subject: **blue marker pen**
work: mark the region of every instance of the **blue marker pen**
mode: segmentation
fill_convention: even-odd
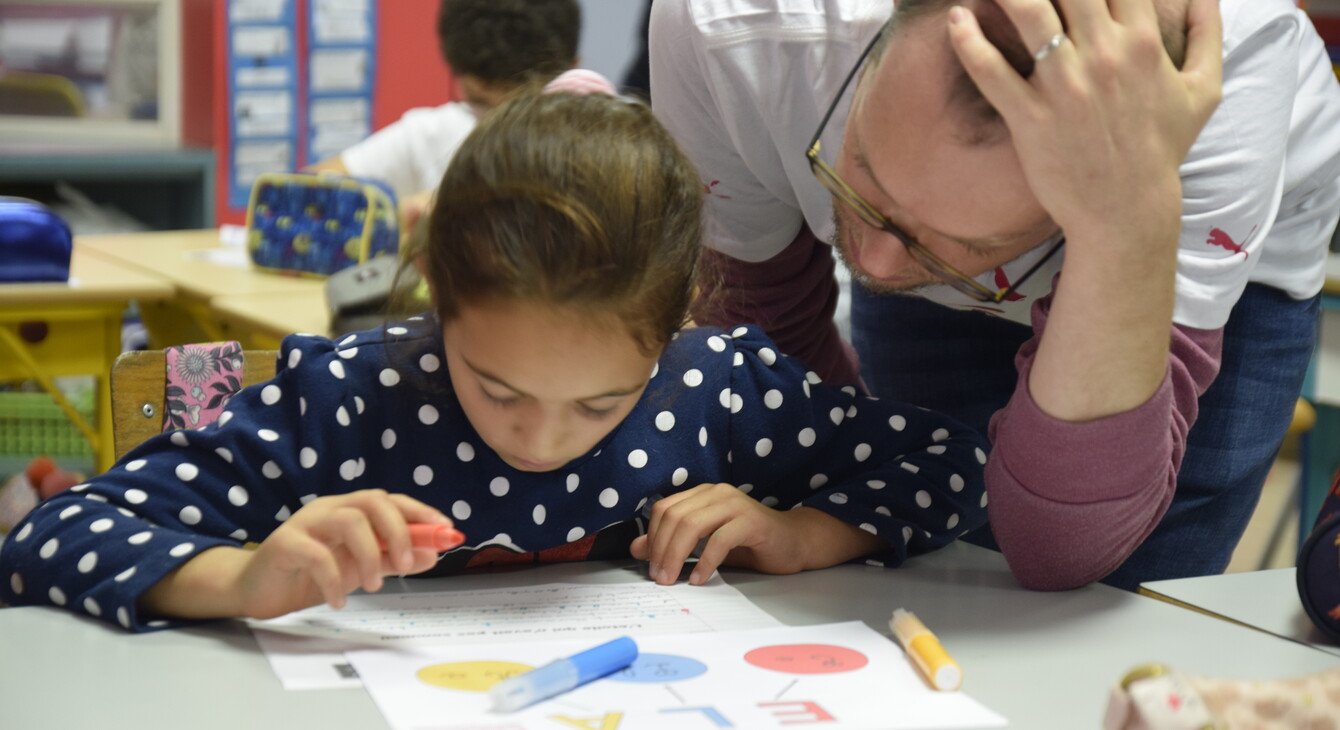
[[[530,671],[506,679],[493,686],[490,691],[494,711],[511,712],[564,692],[629,666],[636,658],[639,652],[636,644],[630,637],[622,637],[566,658],[562,658]]]

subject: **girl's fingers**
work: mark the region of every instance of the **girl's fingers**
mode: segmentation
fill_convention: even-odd
[[[324,601],[334,610],[344,607],[347,592],[344,587],[344,579],[337,560],[329,547],[317,539],[298,539],[290,542],[288,546],[290,558],[294,561],[316,586]]]

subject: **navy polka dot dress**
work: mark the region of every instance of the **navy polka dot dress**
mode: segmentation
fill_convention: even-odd
[[[296,334],[285,339],[274,380],[239,391],[216,422],[201,429],[170,432],[146,441],[106,473],[42,503],[10,534],[0,552],[0,599],[12,605],[54,603],[139,630],[183,624],[137,613],[135,599],[167,573],[207,548],[261,541],[309,500],[372,487],[406,494],[445,511],[467,536],[466,550],[493,545],[527,553],[562,546],[638,516],[651,499],[706,483],[729,482],[771,508],[814,507],[886,540],[888,549],[873,560],[893,567],[912,554],[940,546],[986,521],[983,438],[951,419],[904,403],[858,396],[854,388],[828,388],[753,327],[685,330],[670,343],[640,401],[628,417],[589,453],[550,473],[525,473],[507,466],[478,437],[456,402],[443,361],[440,328],[434,320],[416,319],[338,340]]]

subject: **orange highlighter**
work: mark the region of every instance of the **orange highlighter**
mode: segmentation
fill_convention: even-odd
[[[412,546],[416,548],[431,549],[440,553],[461,545],[465,540],[464,534],[452,527],[447,525],[426,523],[411,523],[407,525],[410,534]],[[387,547],[384,541],[378,538],[378,543],[384,551]]]
[[[889,625],[893,634],[912,660],[934,688],[941,691],[956,691],[961,685],[963,676],[961,669],[954,659],[945,651],[938,640],[914,614],[902,608],[894,609]]]

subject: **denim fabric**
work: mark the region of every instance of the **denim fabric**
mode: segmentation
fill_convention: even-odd
[[[1253,512],[1300,393],[1317,332],[1319,297],[1297,302],[1274,288],[1253,284],[1247,287],[1226,325],[1221,373],[1200,400],[1200,414],[1189,435],[1175,498],[1163,520],[1142,546],[1103,582],[1132,591],[1143,581],[1222,573]],[[855,285],[852,292],[852,341],[861,358],[862,375],[873,394],[902,399],[943,412],[985,432],[990,416],[1007,403],[1018,377],[1012,361],[1017,348],[1032,335],[1029,327],[973,312],[953,310],[916,297],[875,295]],[[994,541],[985,529],[968,536],[968,541],[994,548]]]

